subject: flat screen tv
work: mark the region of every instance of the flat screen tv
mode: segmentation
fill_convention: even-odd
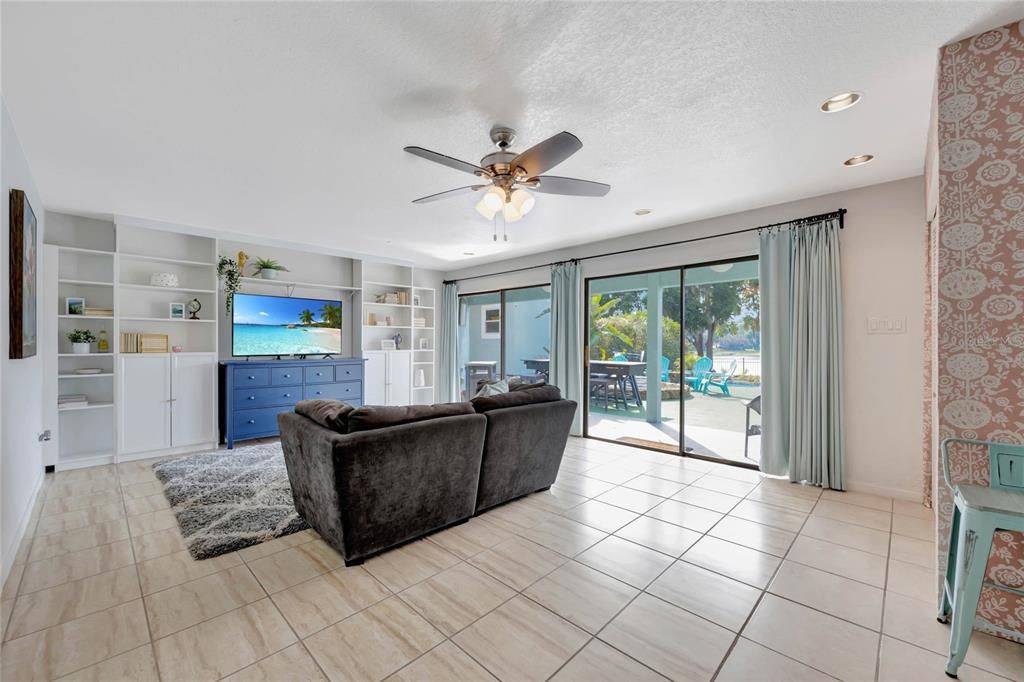
[[[342,301],[236,293],[233,300],[232,351],[233,356],[268,356],[291,355],[340,354],[342,349],[341,333],[342,323]]]

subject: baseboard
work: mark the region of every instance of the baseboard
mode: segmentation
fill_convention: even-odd
[[[118,463],[123,463],[160,457],[189,454],[218,450],[218,445],[214,442],[209,442],[161,450],[127,454],[120,454],[117,459]]]
[[[6,582],[18,550],[26,532],[34,511],[44,478],[44,474],[42,470],[33,485],[33,491],[30,497],[29,503],[23,511],[14,539],[10,546],[3,548],[2,580],[0,580],[0,585]]]
[[[922,501],[922,494],[921,490],[917,490],[905,489],[855,481],[850,481],[847,486],[847,490],[854,492],[859,492],[919,503]]]

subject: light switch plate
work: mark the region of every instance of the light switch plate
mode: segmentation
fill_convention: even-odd
[[[906,333],[907,325],[905,316],[899,317],[867,317],[867,330],[868,334],[901,334]]]

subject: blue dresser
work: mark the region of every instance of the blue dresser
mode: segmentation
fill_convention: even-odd
[[[364,398],[364,358],[345,358],[332,360],[226,361],[220,363],[220,425],[221,439],[232,449],[235,440],[274,436],[278,435],[277,414],[283,411],[291,411],[299,400],[320,398],[343,400],[355,406],[362,405]]]

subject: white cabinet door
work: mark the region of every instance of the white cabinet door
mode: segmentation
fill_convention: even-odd
[[[171,444],[171,414],[170,410],[171,388],[170,357],[162,355],[130,354],[119,356],[120,402],[122,407],[120,451],[126,454],[170,448]]]
[[[387,353],[383,351],[363,351],[366,361],[364,371],[364,389],[366,405],[388,405],[387,386]]]
[[[216,357],[212,354],[171,355],[171,442],[173,447],[215,442],[216,417],[218,408],[216,401]]]
[[[388,405],[408,405],[412,403],[411,386],[412,356],[411,351],[392,351],[387,353],[388,357]]]

